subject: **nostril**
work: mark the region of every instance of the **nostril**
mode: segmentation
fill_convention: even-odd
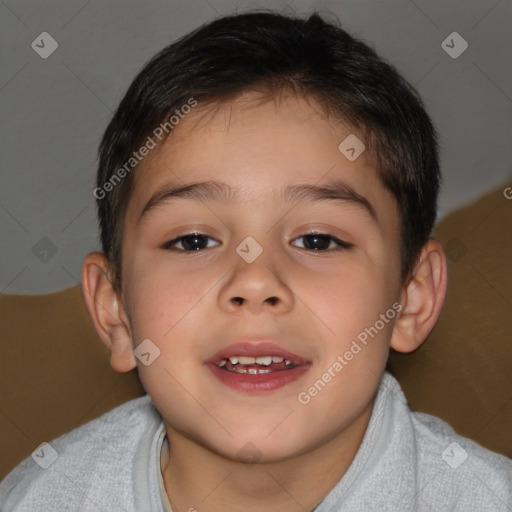
[[[277,304],[278,300],[278,298],[276,297],[271,297],[265,300],[267,301],[264,302],[268,302],[273,306]],[[245,299],[241,297],[233,297],[231,300],[239,305],[241,305],[244,301]]]

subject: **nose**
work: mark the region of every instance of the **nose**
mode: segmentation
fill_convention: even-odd
[[[275,268],[271,267],[268,260],[264,259],[263,254],[250,264],[242,260],[235,264],[229,278],[221,289],[219,295],[220,307],[229,313],[246,311],[256,315],[266,311],[276,314],[285,314],[293,308],[294,296],[290,289],[283,281]]]

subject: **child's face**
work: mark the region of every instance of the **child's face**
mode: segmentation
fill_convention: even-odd
[[[399,214],[392,195],[383,187],[365,151],[352,162],[337,147],[351,132],[341,125],[328,122],[315,103],[287,96],[281,104],[271,101],[258,106],[246,102],[252,98],[248,93],[242,99],[220,109],[211,120],[201,118],[199,107],[182,120],[160,151],[155,151],[135,173],[135,187],[125,220],[123,236],[123,299],[130,322],[134,346],[149,338],[161,353],[149,366],[138,363],[141,380],[169,426],[211,450],[235,459],[249,442],[261,462],[275,461],[310,451],[338,435],[344,435],[369,409],[385,365],[394,322],[389,311],[400,296]],[[234,373],[206,364],[215,354],[242,339],[256,344],[266,339],[308,362],[294,370],[281,370],[280,374],[298,377],[279,387],[277,371],[267,374],[272,390],[242,389],[247,382],[256,382],[258,375]],[[221,182],[232,187],[235,200],[176,198],[160,202],[140,216],[149,198],[166,187],[206,181]],[[320,186],[332,181],[343,182],[371,205],[353,199],[308,201],[300,197],[290,203],[279,200],[286,187],[300,185]],[[204,236],[181,239],[167,249],[165,243],[195,232]],[[349,249],[337,246],[336,238],[353,245]],[[305,236],[315,230],[333,238]],[[230,376],[233,387],[221,382],[220,375]],[[263,250],[252,263],[245,260],[256,255],[259,247]],[[273,355],[271,349],[261,349],[261,356]],[[231,355],[241,355],[236,348]]]

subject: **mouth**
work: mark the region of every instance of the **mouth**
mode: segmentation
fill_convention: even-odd
[[[232,356],[226,359],[222,359],[218,364],[218,366],[228,371],[238,373],[261,374],[270,373],[276,371],[282,371],[292,369],[298,365],[289,360],[279,356],[266,355],[257,357],[249,356]]]
[[[260,393],[274,390],[294,381],[306,372],[311,365],[310,361],[271,342],[253,343],[239,342],[222,350],[205,362],[206,366],[220,382],[234,389],[248,393]]]

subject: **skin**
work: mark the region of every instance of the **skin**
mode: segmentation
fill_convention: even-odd
[[[82,275],[84,298],[94,326],[111,353],[111,366],[122,373],[138,367],[143,385],[163,417],[173,456],[165,458],[162,472],[168,496],[174,511],[289,511],[313,510],[345,474],[363,439],[390,347],[402,352],[414,351],[424,340],[439,318],[446,291],[446,261],[441,244],[431,239],[423,248],[410,282],[401,283],[399,247],[400,218],[394,196],[380,183],[368,151],[350,162],[337,147],[352,131],[346,126],[328,119],[315,102],[288,95],[265,102],[258,101],[258,93],[248,91],[231,103],[220,106],[208,116],[197,106],[174,130],[171,137],[142,162],[136,173],[135,187],[124,219],[122,251],[122,292],[116,293],[111,283],[111,267],[103,254],[95,251],[85,258]],[[221,384],[203,365],[206,359],[241,337],[271,337],[285,348],[310,360],[313,366],[296,381],[270,393],[250,396]],[[278,203],[272,195],[287,185],[300,183],[321,184],[333,179],[342,179],[368,200],[376,211],[376,219],[355,203]],[[239,201],[202,201],[181,198],[158,205],[139,221],[138,216],[152,194],[166,184],[180,184],[205,180],[225,181],[240,193]],[[378,320],[397,301],[403,309],[305,406],[297,399],[346,352],[357,335]],[[195,231],[208,235],[203,250],[185,252],[183,244],[165,249],[162,244]],[[333,240],[315,252],[303,237],[314,229],[353,244],[352,249],[339,248]],[[132,350],[147,337],[160,349],[160,356],[147,367],[135,358]],[[250,235],[264,250],[250,265],[237,254],[236,247]],[[260,456],[255,464],[240,461],[239,451],[250,442]]]

